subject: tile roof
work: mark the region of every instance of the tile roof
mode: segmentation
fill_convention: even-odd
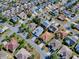
[[[29,59],[27,58],[31,56],[31,55],[26,49],[22,48],[21,48],[16,55],[15,55],[17,59]]]

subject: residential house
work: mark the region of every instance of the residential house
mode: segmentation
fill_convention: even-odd
[[[79,11],[79,4],[77,4],[77,5],[73,7],[73,11],[76,12],[78,9]]]
[[[28,25],[31,30],[32,28],[32,31],[36,28],[37,24],[33,23],[31,23]]]
[[[20,20],[20,18],[16,16],[14,16],[9,20],[15,23],[16,22],[19,20]]]
[[[71,37],[69,36],[64,38],[65,43],[69,46],[71,46],[77,42],[78,38],[77,36],[73,36]]]
[[[59,59],[70,59],[71,55],[72,57],[72,52],[67,46],[63,45],[61,49],[60,49],[58,53],[59,57]]]
[[[71,0],[70,2],[65,4],[65,7],[70,7],[74,5],[72,4],[74,4],[79,0]]]
[[[0,59],[8,59],[7,56],[8,58],[8,53],[7,53],[4,51],[0,51]]]
[[[79,45],[78,43],[75,47],[76,52],[79,53]]]
[[[27,58],[31,56],[31,55],[26,49],[22,48],[21,48],[15,56],[17,59],[29,59]]]
[[[60,21],[64,21],[66,17],[62,14],[60,14],[57,19],[62,20]]]
[[[57,27],[52,24],[48,27],[48,31],[53,32],[53,33],[57,31],[59,29]]]
[[[19,45],[16,39],[14,38],[12,38],[10,42],[7,43],[4,47],[8,50],[12,52],[14,52]]]
[[[46,42],[50,41],[54,36],[55,35],[47,31],[41,35],[41,38]]]
[[[35,36],[39,37],[42,33],[44,30],[40,25],[39,27],[38,27],[32,32]]]
[[[60,0],[48,0],[53,3],[56,3]]]
[[[53,10],[49,13],[53,16],[58,16],[59,15],[59,11],[56,9],[57,10]]]
[[[9,10],[11,11],[11,15],[15,15],[15,7],[13,7]]]
[[[21,12],[18,16],[23,19],[27,19],[27,15],[23,12]]]
[[[44,20],[46,21],[43,21],[42,25],[46,28],[48,28],[50,26],[50,22],[48,20]]]
[[[16,13],[20,13],[21,12],[20,7],[21,6],[17,6],[16,9]]]
[[[11,17],[11,11],[9,10],[7,10],[2,13],[5,17]]]
[[[0,53],[0,59],[14,59],[12,55],[11,55],[7,52],[3,50],[1,50]]]
[[[52,51],[56,51],[56,50],[61,48],[62,47],[62,43],[58,40],[54,39],[50,42],[50,44],[52,48],[50,48],[54,50]]]
[[[71,18],[71,14],[72,15],[70,11],[64,10],[63,11],[64,15],[68,17],[69,18]]]
[[[65,5],[66,4],[68,0],[61,0],[62,4]]]
[[[79,23],[77,26],[76,24],[76,28],[79,32]]]
[[[72,58],[73,59],[79,59],[79,56],[74,55]]]
[[[66,37],[70,32],[66,30],[67,31],[59,31],[60,38],[62,38],[62,39]]]

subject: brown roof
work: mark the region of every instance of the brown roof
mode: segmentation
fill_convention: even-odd
[[[5,46],[5,48],[13,52],[18,46],[19,45],[17,41],[17,39],[16,41],[13,37],[10,42],[8,42]]]
[[[44,34],[43,33],[41,37],[45,42],[46,40],[46,42],[51,40],[54,36],[53,34],[46,31]]]

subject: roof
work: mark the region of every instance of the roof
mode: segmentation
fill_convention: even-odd
[[[65,17],[62,13],[61,15],[59,15],[58,19],[63,21],[64,19],[65,21]]]
[[[76,43],[77,40],[73,37],[68,37],[64,38],[65,43],[69,46],[71,46]]]
[[[49,31],[53,32],[57,31],[57,27],[53,25],[50,25],[48,28]]]
[[[30,23],[29,25],[29,29],[30,27],[33,31],[36,27],[38,25],[34,23]]]
[[[52,48],[54,51],[58,49],[62,46],[62,44],[59,40],[53,39],[55,40],[52,40],[50,44],[52,47]]]
[[[72,52],[67,46],[63,45],[63,47],[59,50],[58,54],[62,55],[59,57],[61,58],[70,59],[71,55],[72,57]]]
[[[63,38],[67,36],[68,34],[68,32],[66,31],[60,31],[60,33]]]
[[[78,57],[74,55],[72,58],[73,59],[79,59],[79,57]]]
[[[9,54],[4,51],[0,51],[0,59],[7,59],[8,55]]]
[[[21,48],[16,55],[15,55],[17,59],[29,59],[27,58],[31,56],[31,55],[26,49],[22,48]]]
[[[79,54],[79,45],[78,43],[75,47],[76,52],[78,52]]]
[[[0,31],[0,33],[3,33],[4,32],[1,28]]]
[[[32,32],[35,36],[39,37],[42,33],[44,30],[40,25],[39,27],[38,27]]]
[[[73,0],[70,2],[65,4],[66,7],[70,7],[71,6],[79,0]]]
[[[19,17],[15,16],[14,17],[13,16],[11,20],[14,22],[17,22],[19,19]]]
[[[46,40],[46,42],[51,40],[54,36],[52,33],[46,31],[46,32],[41,35],[41,37],[45,42]]]
[[[22,11],[19,15],[20,18],[25,19],[27,18],[27,15],[23,12]]]
[[[47,20],[46,20],[42,23],[43,25],[44,26],[47,28],[50,24],[51,23]]]
[[[79,30],[79,23],[77,26],[76,24],[76,29]]]
[[[19,45],[17,41],[17,39],[16,41],[13,37],[10,42],[8,42],[5,46],[5,48],[13,52]]]
[[[65,10],[63,10],[64,15],[68,17],[71,17],[71,13],[69,11]]]

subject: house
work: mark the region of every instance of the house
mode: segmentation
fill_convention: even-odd
[[[5,51],[3,50],[1,50],[0,53],[0,59],[14,59],[12,55],[11,55]]]
[[[59,59],[70,59],[71,55],[72,57],[72,52],[67,46],[63,45],[61,49],[60,49],[58,53],[59,57]]]
[[[57,31],[59,29],[57,27],[52,24],[48,27],[48,31],[53,32],[53,33]]]
[[[62,20],[60,21],[64,21],[66,17],[62,14],[60,14],[57,19]]]
[[[9,10],[7,10],[2,13],[5,17],[11,17],[11,11]]]
[[[12,52],[14,52],[19,45],[16,39],[14,38],[12,38],[10,42],[7,43],[4,47],[8,50]]]
[[[16,22],[19,20],[20,20],[20,18],[16,16],[14,16],[9,20],[15,23]]]
[[[2,33],[8,29],[8,27],[6,26],[0,26],[0,33]]]
[[[30,26],[28,27],[32,29],[32,31],[36,28],[37,24],[33,23],[31,23],[27,26]]]
[[[59,11],[56,9],[57,10],[53,10],[49,13],[53,16],[58,16],[59,15]]]
[[[69,46],[71,46],[76,43],[78,39],[77,36],[74,36],[72,37],[69,36],[64,38],[64,42]]]
[[[21,6],[17,6],[16,9],[16,13],[17,13],[21,12],[20,7]]]
[[[52,51],[56,51],[56,50],[61,48],[62,47],[62,43],[58,40],[54,39],[50,42],[50,44],[52,48],[50,48],[54,50]]]
[[[61,0],[63,5],[65,5],[66,4],[68,0],[63,1],[65,0]]]
[[[76,24],[76,28],[79,32],[79,23],[77,26]]]
[[[42,39],[46,42],[50,41],[54,36],[55,35],[51,33],[47,31],[41,35],[41,39]]]
[[[59,31],[60,36],[61,38],[65,38],[70,32],[66,30],[67,31]]]
[[[32,32],[35,36],[39,37],[42,33],[44,30],[41,26],[39,26]]]
[[[60,0],[48,0],[53,3],[56,3]]]
[[[74,55],[72,58],[73,59],[79,59],[79,56]]]
[[[31,55],[26,49],[22,48],[17,52],[18,53],[14,56],[18,59],[29,59],[27,58],[31,56]]]
[[[48,20],[44,20],[46,21],[43,21],[42,25],[47,28],[50,26],[50,22]]]
[[[23,19],[27,19],[27,15],[23,12],[21,12],[18,16]]]
[[[71,18],[71,14],[72,16],[71,12],[67,11],[68,10],[63,10],[64,15],[70,18]]]
[[[65,7],[70,7],[74,5],[72,4],[74,4],[79,0],[74,0],[70,1],[70,2],[65,4]]]
[[[15,15],[15,9],[17,8],[13,7],[10,9],[12,15]]]
[[[9,54],[4,51],[0,51],[0,59],[7,59],[8,55]]]
[[[79,53],[79,45],[78,43],[75,47],[76,52]]]

